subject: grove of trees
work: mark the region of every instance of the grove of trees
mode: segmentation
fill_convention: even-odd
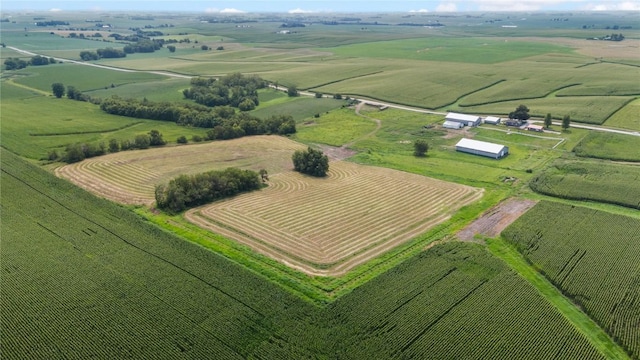
[[[160,102],[152,102],[147,100],[125,99],[115,96],[111,98],[102,100],[100,106],[102,110],[110,114],[138,118],[165,121],[171,121],[181,125],[213,129],[207,133],[208,139],[231,139],[248,135],[275,134],[283,135],[296,133],[295,119],[287,115],[274,115],[266,119],[261,119],[244,112],[236,113],[235,109],[229,106],[219,106],[211,108],[195,104]]]
[[[227,197],[233,196],[240,193],[258,189],[262,187],[259,173],[249,170],[243,170],[235,168],[228,168],[221,171],[213,171],[192,175],[181,175],[173,179],[166,185],[158,185],[155,190],[156,207],[172,213],[177,213],[189,208],[204,204]]]
[[[519,105],[515,110],[515,111],[509,113],[509,118],[512,119],[517,119],[523,121],[528,120],[530,117],[529,112],[529,108],[524,105]]]
[[[191,87],[183,91],[184,97],[195,101],[196,103],[211,107],[227,105],[244,111],[253,110],[259,103],[257,90],[266,87],[267,83],[259,77],[254,75],[250,76],[245,76],[239,73],[234,73],[221,78],[217,80],[213,78],[195,78],[191,80]]]
[[[318,177],[324,177],[329,169],[329,161],[327,156],[320,150],[318,150],[308,147],[308,150],[298,150],[294,152],[292,159],[294,166],[294,170],[306,174]]]

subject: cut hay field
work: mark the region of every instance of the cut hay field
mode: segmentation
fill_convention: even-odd
[[[242,195],[232,199],[219,202],[186,212],[187,219],[203,227],[247,245],[259,252],[277,259],[295,268],[312,275],[327,276],[339,276],[372,258],[427,231],[447,219],[460,208],[477,200],[482,196],[482,190],[475,188],[393,170],[360,165],[346,162],[331,162],[328,178],[314,178],[293,172],[285,172],[270,177],[270,185],[267,189]]]
[[[446,220],[459,209],[482,197],[483,190],[389,169],[366,166],[345,162],[331,162],[328,178],[319,179],[302,175],[291,170],[291,156],[294,150],[302,149],[303,145],[278,136],[259,136],[202,144],[115,153],[56,168],[55,173],[100,196],[122,203],[152,205],[155,185],[167,182],[179,174],[204,172],[208,170],[235,167],[257,170],[264,168],[270,172],[269,188],[199,208],[186,214],[187,219],[204,228],[238,241],[265,255],[275,258],[297,269],[314,275],[337,276],[427,231]]]
[[[232,140],[141,150],[121,152],[88,159],[81,162],[62,166],[55,170],[57,176],[66,178],[78,185],[101,196],[118,202],[130,204],[151,204],[154,200],[154,190],[156,185],[164,183],[181,174],[191,174],[233,167],[257,171],[263,168],[273,175],[292,168],[291,156],[295,150],[304,149],[303,145],[279,136],[253,136]]]

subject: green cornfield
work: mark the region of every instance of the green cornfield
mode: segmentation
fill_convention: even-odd
[[[640,321],[640,237],[640,220],[633,218],[597,210],[557,203],[543,201],[503,231],[502,236],[517,246],[518,250],[558,288],[578,305],[636,359],[640,356],[640,338],[636,335]]]

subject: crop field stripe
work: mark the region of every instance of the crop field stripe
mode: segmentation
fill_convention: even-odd
[[[247,307],[257,314],[263,316],[261,312],[248,305],[222,289],[191,272],[179,266],[172,262],[134,244],[128,240],[109,229],[98,223],[93,222],[92,220],[65,205],[34,187],[19,177],[9,172],[4,167],[1,171],[7,175],[10,176],[36,192],[49,199],[79,217],[89,222],[123,242],[130,246],[155,258],[177,269],[186,273],[190,276],[200,281],[210,287]]]
[[[630,359],[626,352],[607,335],[604,330],[597,325],[592,319],[579,309],[556,288],[542,275],[531,267],[519,252],[505,241],[501,239],[491,239],[488,243],[488,247],[492,254],[503,260],[510,267],[532,285],[552,304],[582,333],[586,336],[590,343],[609,359]]]

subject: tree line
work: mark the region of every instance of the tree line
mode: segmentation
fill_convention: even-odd
[[[166,102],[152,102],[147,100],[125,99],[115,96],[111,98],[102,100],[100,104],[101,109],[110,114],[136,118],[174,122],[179,125],[199,127],[213,129],[207,133],[209,140],[238,138],[247,135],[276,134],[282,135],[291,134],[296,132],[295,122],[290,115],[274,115],[264,120],[246,113],[236,113],[235,109],[229,106],[221,106],[210,108],[195,104],[172,103]]]
[[[177,213],[189,208],[205,204],[220,199],[236,195],[240,193],[258,189],[262,186],[260,176],[257,172],[249,170],[243,170],[235,168],[228,168],[217,172],[216,170],[193,175],[181,175],[171,180],[167,185],[157,185],[155,191],[156,207],[172,213]]]
[[[57,63],[57,61],[53,58],[37,55],[34,56],[28,61],[19,58],[15,58],[9,57],[4,61],[5,69],[8,70],[17,70],[25,68],[28,66],[40,66]]]
[[[162,146],[166,144],[162,134],[157,130],[151,130],[149,133],[136,135],[133,140],[124,139],[120,141],[116,139],[110,139],[107,146],[103,141],[97,144],[91,143],[78,143],[70,144],[66,146],[64,155],[62,157],[54,150],[49,153],[48,158],[50,161],[61,160],[68,163],[72,163],[81,161],[87,158],[104,155],[108,153],[112,153],[129,150],[140,149],[146,149],[152,146]]]

